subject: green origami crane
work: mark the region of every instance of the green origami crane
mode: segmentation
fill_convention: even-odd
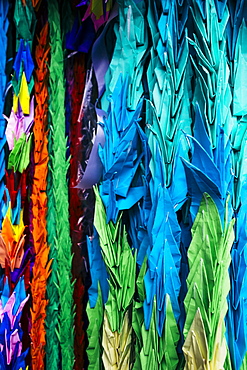
[[[138,299],[134,303],[132,318],[132,324],[135,334],[135,359],[133,367],[134,370],[143,369],[172,370],[176,370],[179,360],[176,348],[179,340],[180,336],[176,321],[173,312],[169,295],[166,295],[166,318],[162,337],[159,337],[156,327],[156,300],[155,298],[152,314],[151,322],[149,330],[145,330],[144,319],[143,304],[145,297],[144,276],[146,272],[146,258],[145,258],[136,281],[137,289],[137,295]]]
[[[50,172],[47,180],[51,182],[48,186],[48,221],[51,221],[51,225],[48,224],[48,240],[51,251],[49,257],[54,259],[52,266],[52,272],[47,287],[47,295],[49,300],[46,323],[47,329],[46,361],[47,367],[55,370],[59,368],[59,352],[61,348],[62,369],[73,369],[74,361],[74,331],[73,327],[74,317],[73,290],[71,266],[72,262],[69,217],[68,189],[66,177],[69,164],[66,158],[66,149],[67,141],[65,135],[65,110],[64,106],[65,94],[62,41],[60,31],[60,17],[57,2],[52,0],[48,5],[48,17],[50,28],[51,51],[50,72],[50,106],[49,104],[51,140],[52,148],[49,144],[50,168]]]
[[[188,253],[189,266],[190,270],[187,280],[188,291],[184,301],[187,316],[184,328],[184,335],[186,339],[184,346],[184,351],[187,362],[186,365],[189,369],[190,356],[195,357],[195,361],[197,361],[198,353],[209,365],[211,370],[221,367],[214,367],[219,360],[223,365],[227,354],[227,347],[224,335],[224,318],[228,308],[226,299],[230,288],[230,281],[228,271],[231,259],[230,252],[234,239],[234,230],[233,232],[234,219],[228,222],[228,199],[226,203],[225,225],[222,231],[221,222],[217,208],[211,197],[208,194],[204,193],[199,210],[192,228],[192,241],[189,248]],[[196,337],[193,333],[198,330]],[[193,344],[196,339],[197,345]],[[193,354],[195,350],[197,354]]]
[[[18,171],[21,173],[28,167],[30,160],[30,155],[32,139],[32,134],[30,135],[28,139],[25,133],[23,133],[17,141],[14,137],[14,147],[12,151],[10,153],[8,160],[8,169],[14,169],[14,171]]]
[[[90,308],[90,305],[88,301],[87,308],[87,313],[89,324],[87,331],[88,339],[89,341],[87,349],[87,354],[89,362],[88,370],[101,370],[101,351],[102,353],[101,346],[101,339],[102,335],[101,334],[102,330],[103,318],[103,307],[102,296],[100,286],[98,283],[98,295],[97,302],[94,308]]]
[[[127,235],[125,229],[122,225],[122,221],[120,216],[115,226],[111,220],[107,225],[106,220],[106,213],[97,188],[94,188],[96,198],[94,222],[95,227],[99,235],[102,256],[109,274],[109,287],[110,287],[108,299],[105,307],[112,332],[116,331],[121,332],[121,330],[125,314],[132,301],[135,289],[136,259],[136,254],[133,255],[127,240]]]

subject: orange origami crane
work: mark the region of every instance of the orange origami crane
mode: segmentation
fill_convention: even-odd
[[[12,272],[16,268],[20,267],[24,253],[25,233],[24,235],[25,227],[23,221],[23,211],[21,211],[20,218],[20,222],[17,226],[12,224],[11,215],[11,206],[9,206],[7,213],[3,221],[2,225],[2,229],[0,235],[0,263],[3,269],[7,263]]]
[[[35,53],[36,60],[37,64],[35,80],[35,93],[36,105],[33,131],[34,137],[34,160],[35,164],[31,200],[32,198],[33,230],[32,235],[33,235],[35,258],[35,262],[33,268],[33,276],[31,284],[32,302],[31,316],[32,326],[30,335],[31,337],[31,348],[32,364],[33,370],[40,369],[44,369],[44,362],[46,338],[45,323],[47,302],[46,295],[46,288],[47,282],[51,269],[52,260],[49,261],[49,248],[47,242],[46,220],[47,208],[46,181],[48,168],[47,131],[48,88],[47,82],[48,70],[48,56],[50,49],[48,42],[48,24],[46,24],[41,31]]]

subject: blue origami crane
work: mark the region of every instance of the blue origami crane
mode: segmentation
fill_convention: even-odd
[[[142,179],[142,162],[144,155],[142,148],[143,134],[139,128],[138,121],[142,105],[141,101],[134,112],[127,110],[127,102],[128,80],[122,81],[122,76],[120,75],[112,96],[109,99],[111,103],[107,118],[104,124],[105,144],[103,148],[99,146],[99,156],[103,166],[103,172],[102,183],[100,186],[100,193],[106,208],[107,216],[107,223],[112,219],[115,224],[119,210],[129,209],[141,199],[144,195],[144,185]]]
[[[25,360],[28,350],[22,352],[22,337],[23,333],[20,325],[20,321],[23,307],[29,298],[26,294],[24,281],[24,277],[21,277],[18,282],[12,294],[10,294],[10,290],[8,280],[6,277],[1,297],[1,315],[2,317],[0,327],[0,341],[1,345],[0,358],[0,368],[5,370],[25,368]]]
[[[14,63],[13,68],[15,72],[16,79],[18,80],[21,78],[20,75],[23,70],[25,73],[25,77],[26,75],[27,82],[30,82],[34,68],[34,65],[30,49],[29,44],[22,39],[20,41],[19,48],[16,55]]]
[[[102,257],[100,245],[99,240],[99,235],[94,227],[94,232],[92,238],[87,237],[87,245],[89,260],[91,277],[92,283],[88,291],[89,298],[90,308],[94,308],[97,302],[98,296],[98,284],[100,284],[102,294],[102,298],[104,305],[108,299],[109,285],[107,280],[108,276],[105,264]]]
[[[159,150],[157,145],[155,159],[155,167],[152,171],[152,179],[150,182],[150,188],[152,203],[149,220],[147,227],[150,245],[147,249],[147,272],[144,278],[146,297],[144,303],[144,319],[146,330],[150,325],[153,307],[154,298],[156,295],[157,309],[157,330],[159,335],[162,335],[165,318],[166,294],[170,296],[171,303],[175,318],[178,322],[180,310],[178,299],[181,284],[179,277],[179,273],[181,256],[179,248],[180,246],[181,232],[174,209],[164,182],[164,171]]]
[[[247,350],[247,328],[246,324],[247,316],[247,301],[246,297],[247,291],[247,238],[247,200],[246,198],[247,184],[246,179],[242,187],[242,203],[236,218],[236,227],[235,229],[236,233],[235,242],[231,252],[232,262],[230,267],[231,289],[228,299],[228,303],[229,309],[226,320],[227,332],[227,339],[232,361],[233,370],[238,370],[240,369]]]
[[[222,127],[218,123],[217,134],[217,143],[216,147],[213,151],[210,146],[210,140],[204,126],[203,120],[202,120],[199,106],[198,106],[195,113],[195,125],[194,129],[195,133],[195,137],[188,135],[186,135],[190,142],[192,155],[191,163],[184,159],[183,162],[187,180],[189,196],[191,197],[191,205],[190,210],[193,220],[195,219],[203,193],[206,192],[213,198],[217,206],[223,223],[224,215],[224,206],[226,197],[228,193],[232,194],[233,176],[232,172],[230,139],[226,136]]]

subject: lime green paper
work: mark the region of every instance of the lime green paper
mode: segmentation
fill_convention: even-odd
[[[119,217],[115,226],[112,222],[106,223],[106,213],[97,188],[94,188],[96,198],[94,222],[95,227],[99,235],[102,256],[109,274],[109,287],[110,287],[108,299],[105,307],[112,332],[116,331],[120,332],[122,327],[124,316],[126,311],[131,304],[135,289],[136,257],[132,252],[128,243],[125,228],[122,224],[121,216]]]
[[[134,370],[142,369],[143,370],[176,370],[179,361],[176,349],[180,336],[175,318],[173,312],[169,296],[166,294],[166,318],[162,337],[159,337],[156,327],[156,298],[154,302],[151,321],[149,330],[145,329],[142,306],[143,302],[135,302],[133,313],[132,325],[136,335],[135,356]]]
[[[164,353],[163,364],[162,369],[167,370],[176,370],[179,361],[177,352],[176,348],[180,337],[180,335],[175,318],[173,312],[171,303],[169,295],[167,293],[166,298],[166,315],[164,331],[164,335],[160,340],[162,344],[161,348],[164,349]]]
[[[247,352],[246,354],[243,361],[241,368],[241,370],[247,370]]]
[[[224,370],[232,370],[231,359],[229,350],[228,348],[227,353],[226,359],[224,365]],[[240,370],[242,370],[241,368]]]
[[[162,337],[159,337],[156,327],[156,297],[155,299],[152,314],[151,322],[149,330],[145,330],[143,311],[143,304],[145,297],[144,276],[146,272],[146,259],[145,257],[137,279],[137,295],[138,299],[134,303],[132,318],[132,325],[136,336],[135,343],[135,360],[133,370],[148,369],[151,365],[151,369],[170,370],[176,370],[179,360],[178,355],[176,350],[180,335],[173,312],[169,294],[166,295],[166,317]]]
[[[102,296],[100,286],[98,283],[98,295],[97,302],[94,308],[90,308],[89,302],[88,302],[86,311],[89,322],[89,325],[87,329],[87,334],[89,342],[87,348],[87,354],[89,363],[88,370],[101,370],[101,340],[102,334],[103,312],[103,307]]]
[[[132,315],[132,325],[135,335],[135,357],[134,361],[133,370],[137,370],[141,369],[141,364],[140,353],[143,346],[142,329],[143,324],[144,326],[144,319],[143,304],[145,297],[145,293],[144,278],[146,271],[147,258],[145,257],[136,281],[136,287],[137,289],[136,298],[134,301]]]
[[[26,169],[29,164],[30,160],[30,154],[32,139],[32,133],[31,136],[30,134],[28,140],[25,133],[23,133],[17,141],[14,137],[14,147],[12,151],[10,153],[8,160],[8,169],[14,169],[14,171],[18,171],[21,173]]]
[[[230,252],[234,239],[234,234],[233,229],[234,219],[228,223],[228,200],[226,203],[225,225],[223,230],[216,205],[208,194],[204,193],[199,210],[192,228],[192,241],[189,248],[188,253],[189,266],[190,270],[187,280],[188,291],[184,301],[186,312],[186,320],[184,328],[184,334],[186,339],[195,318],[196,313],[199,308],[202,319],[209,350],[209,360],[213,362],[213,355],[215,344],[218,339],[219,333],[219,326],[226,314],[228,308],[226,299],[230,288],[230,283],[228,270],[231,259]],[[223,329],[221,335],[224,336]]]

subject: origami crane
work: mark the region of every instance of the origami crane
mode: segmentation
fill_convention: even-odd
[[[5,267],[6,263],[10,266],[11,272],[16,268],[20,268],[24,254],[25,231],[25,227],[23,221],[23,211],[21,211],[19,224],[15,225],[12,222],[12,213],[10,205],[9,207],[2,224],[2,229],[0,235],[0,249],[1,247],[0,263],[3,268]]]
[[[99,147],[99,156],[103,166],[103,171],[102,184],[100,187],[100,193],[107,210],[107,221],[112,220],[116,222],[119,210],[130,209],[136,203],[137,203],[144,194],[144,188],[141,178],[141,162],[144,154],[140,152],[141,136],[137,121],[141,110],[141,102],[135,111],[128,111],[126,108],[127,100],[128,78],[123,84],[121,75],[115,87],[111,102],[111,107],[107,118],[104,125],[105,143],[103,148]]]
[[[25,368],[25,358],[29,350],[22,351],[22,330],[20,326],[20,321],[22,313],[23,308],[28,300],[30,295],[27,296],[25,290],[24,280],[22,277],[18,282],[13,293],[11,295],[9,289],[8,280],[6,280],[1,297],[0,306],[0,315],[1,319],[0,330],[0,364],[2,369],[8,369],[10,365],[12,369],[16,369]]]
[[[192,240],[188,252],[189,267],[190,269],[187,279],[188,291],[184,301],[186,312],[186,319],[184,328],[185,344],[185,353],[187,357],[187,367],[191,366],[189,358],[195,356],[195,362],[198,356],[196,347],[190,349],[192,338],[190,337],[193,330],[193,320],[201,320],[203,324],[199,324],[198,343],[204,336],[205,345],[207,348],[205,360],[209,365],[211,370],[216,366],[223,366],[227,352],[226,342],[224,336],[224,326],[223,321],[228,308],[226,299],[230,289],[230,282],[228,271],[231,259],[230,252],[234,237],[233,227],[234,219],[228,222],[228,205],[226,204],[225,226],[222,231],[221,222],[217,208],[211,197],[205,193],[202,199],[201,204],[192,228]],[[199,336],[200,330],[204,333],[201,337]]]
[[[3,116],[4,106],[4,96],[6,88],[7,82],[7,78],[4,72],[7,60],[7,34],[9,23],[8,16],[9,2],[2,2],[0,5],[0,14],[1,12],[0,21],[0,30],[1,28],[0,37],[0,48],[1,52],[0,63],[0,119],[0,159],[1,163],[0,170],[0,224],[2,221],[3,217],[2,213],[2,209],[4,201],[3,199],[4,195],[4,181],[3,181],[5,169],[5,163],[4,158],[5,154],[4,151],[4,147],[6,140],[4,135],[5,125],[5,121]]]

